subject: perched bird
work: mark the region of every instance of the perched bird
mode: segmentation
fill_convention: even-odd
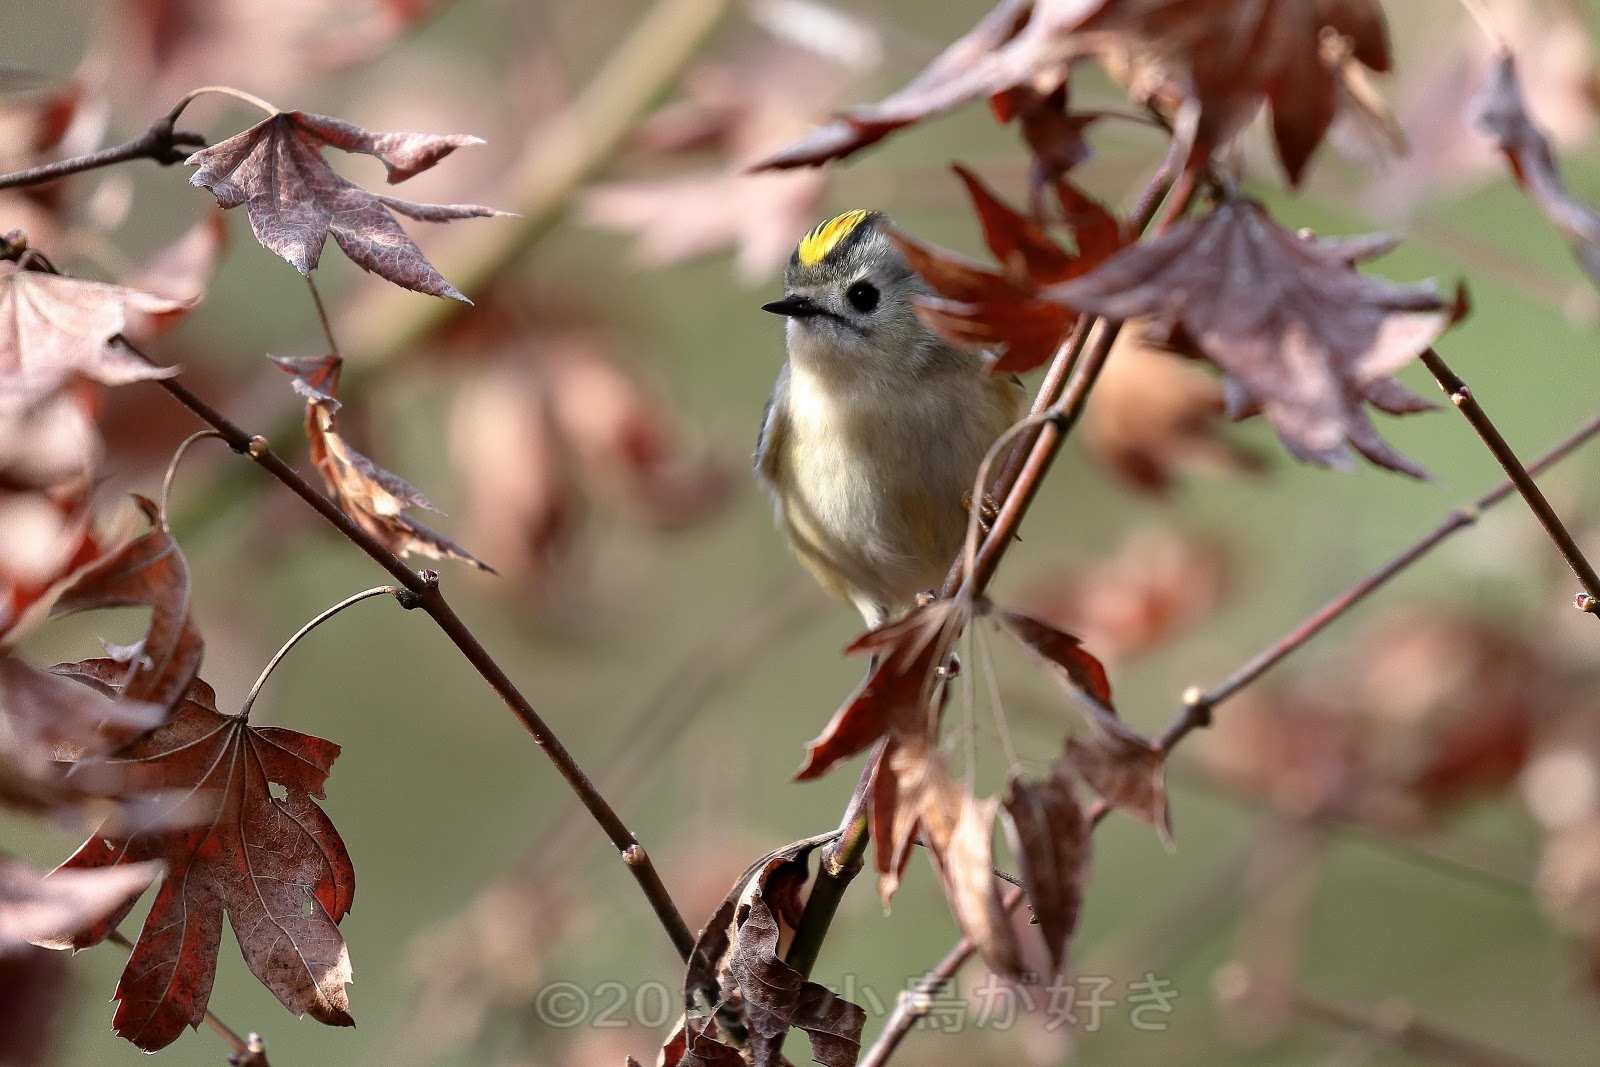
[[[919,319],[912,298],[931,292],[885,234],[886,218],[878,212],[852,211],[824,222],[802,238],[787,264],[784,298],[763,305],[763,310],[786,317],[787,357],[765,411],[755,456],[755,474],[774,496],[779,524],[801,562],[828,592],[852,602],[872,627],[912,607],[918,594],[938,586],[963,543],[976,475],[988,448],[1023,414],[1025,395],[1020,379],[991,376],[980,355],[951,346]]]

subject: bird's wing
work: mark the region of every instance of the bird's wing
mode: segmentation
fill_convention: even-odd
[[[775,486],[775,467],[788,430],[788,406],[787,399],[789,370],[786,362],[779,374],[764,410],[754,455],[753,465],[757,478],[770,488]]]

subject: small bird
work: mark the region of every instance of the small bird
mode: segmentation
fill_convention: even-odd
[[[756,476],[774,496],[778,522],[800,561],[827,591],[854,604],[870,627],[879,625],[915,605],[918,594],[938,586],[963,543],[977,470],[993,442],[1023,415],[1025,395],[1020,379],[991,376],[981,356],[946,343],[918,318],[912,298],[931,293],[884,232],[889,220],[879,212],[857,210],[840,215],[817,226],[800,240],[786,268],[784,298],[763,305],[763,310],[786,317],[787,357],[765,411],[754,460]]]

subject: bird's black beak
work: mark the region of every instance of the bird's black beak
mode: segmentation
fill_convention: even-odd
[[[823,309],[812,302],[808,297],[790,294],[779,300],[762,305],[762,310],[787,317],[804,318],[826,313]]]

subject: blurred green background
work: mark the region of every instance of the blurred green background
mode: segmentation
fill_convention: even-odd
[[[339,618],[294,652],[270,684],[256,717],[343,744],[325,802],[358,867],[357,907],[343,925],[354,963],[353,1032],[292,1019],[248,973],[226,937],[211,1007],[237,1029],[262,1031],[276,1066],[393,1063],[415,1047],[417,940],[454,914],[558,819],[577,843],[544,871],[557,902],[529,982],[668,984],[676,973],[671,949],[600,833],[569,810],[567,792],[533,742],[425,618],[376,601]],[[630,720],[695,650],[796,596],[766,500],[743,480],[743,459],[781,354],[781,324],[757,310],[777,285],[740,286],[725,254],[653,271],[631,265],[625,240],[566,219],[516,267],[537,289],[575,294],[614,325],[623,361],[678,412],[692,444],[728,455],[738,489],[726,512],[670,534],[645,531],[599,509],[584,528],[577,602],[550,606],[441,566],[458,609],[584,765],[597,770],[629,739]],[[1437,475],[1423,485],[1369,467],[1342,474],[1293,464],[1258,420],[1236,432],[1274,459],[1266,478],[1193,478],[1164,501],[1127,493],[1070,446],[1055,469],[998,581],[998,599],[1025,595],[1047,574],[1109,554],[1130,528],[1159,523],[1222,539],[1233,563],[1225,605],[1179,642],[1113,671],[1122,712],[1149,733],[1169,720],[1186,685],[1214,682],[1306,613],[1500,478],[1492,458],[1451,410],[1401,420],[1379,417],[1386,437]],[[1462,879],[1352,838],[1336,840],[1317,887],[1302,969],[1305,987],[1364,1003],[1402,997],[1422,1017],[1549,1064],[1591,1061],[1600,1023],[1576,959],[1529,895]],[[856,767],[806,785],[789,781],[803,750],[861,674],[838,650],[858,629],[852,611],[828,606],[736,672],[618,794],[618,805],[697,925],[741,868],[766,849],[834,826]],[[1377,268],[1396,279],[1469,279],[1475,311],[1443,348],[1522,454],[1532,457],[1600,407],[1592,293],[1532,204],[1501,176],[1425,205],[1407,243]],[[503,124],[521,84],[522,48],[537,39],[580,81],[644,5],[459,1],[383,57],[354,71],[278,92],[273,100],[380,128],[457,129],[491,136],[484,159],[504,161],[523,147]],[[271,486],[188,540],[208,647],[205,676],[235,704],[281,640],[328,603],[382,579],[361,555],[321,530],[299,529],[264,558],[285,508]],[[1262,827],[1263,816],[1196,783],[1180,758],[1172,793],[1177,846],[1170,854],[1146,828],[1114,816],[1096,837],[1093,881],[1074,951],[1080,961],[1128,951]],[[944,163],[970,162],[1013,199],[1022,195],[1023,149],[977,106],[903,134],[833,171],[824,210],[875,204],[923,238],[977,254],[977,230]],[[300,279],[256,244],[233,212],[234,246],[206,302],[175,342],[238,385],[233,411],[254,425],[277,425],[295,406],[262,353],[314,353],[322,343]],[[1077,1062],[1320,1064],[1344,1038],[1309,1025],[1259,1049],[1237,1043],[1213,1010],[1212,972],[1234,953],[1232,916],[1202,927],[1174,958],[1142,967],[1170,980],[1179,994],[1165,1033],[1139,1033],[1114,1009],[1103,1032],[1081,1036]],[[1565,610],[1572,583],[1544,581],[1550,549],[1514,502],[1416,568],[1326,638],[1332,644],[1403,602],[1432,598],[1533,622]],[[919,859],[887,916],[867,876],[851,890],[816,977],[891,997],[944,953],[957,934],[926,863]],[[361,400],[379,459],[453,513],[461,501],[441,438],[458,369],[401,365]],[[653,1061],[662,1026],[600,1034],[540,1025],[526,1012],[499,1012],[476,1040],[444,1052],[444,1064]],[[12,2],[0,15],[0,62],[69,77],[111,15],[101,5]],[[874,99],[976,20],[980,4],[895,1],[854,7],[893,44],[885,67],[852,89],[850,100]],[[133,1064],[141,1054],[111,1034],[109,998],[124,956],[109,945],[81,954],[63,1064]],[[132,255],[176,237],[210,200],[174,169],[130,166],[136,208],[116,239]],[[1066,1045],[1034,1023],[1010,1034],[914,1035],[902,1062],[1054,1063]],[[1285,221],[1330,234],[1387,226],[1359,208],[1352,181],[1320,174],[1306,197],[1293,200],[1258,166],[1258,189]],[[1044,765],[1073,719],[1041,675],[1002,655],[1018,748]],[[1145,132],[1107,125],[1081,180],[1126,209],[1157,147]],[[73,620],[37,628],[24,648],[37,661],[77,657],[138,630],[133,616]],[[1532,863],[1535,831],[1510,800],[1466,811],[1450,831]],[[1389,4],[1399,57],[1422,62],[1463,20],[1454,3]],[[5,849],[49,867],[77,845],[77,830],[2,818]],[[1585,509],[1600,458],[1580,455],[1546,480],[1557,506]],[[160,1064],[223,1063],[224,1045],[203,1031],[159,1053]],[[318,276],[336,307],[363,279],[331,246]],[[254,119],[208,104],[192,120],[214,140]],[[178,499],[236,459],[201,452],[179,481]],[[439,168],[483,166],[480,183],[449,195],[494,203],[495,167],[460,155]],[[1565,172],[1579,193],[1600,189],[1594,155],[1569,153]],[[111,396],[182,426],[143,385]],[[122,469],[112,481],[152,491],[159,472]],[[144,119],[118,109],[113,137],[141,129]],[[1432,396],[1434,385],[1414,367],[1401,380]],[[374,183],[376,166],[340,164],[347,173]],[[979,745],[994,751],[994,727],[979,719]],[[1348,172],[1325,147],[1319,171]],[[1376,1062],[1412,1062],[1388,1050]]]

